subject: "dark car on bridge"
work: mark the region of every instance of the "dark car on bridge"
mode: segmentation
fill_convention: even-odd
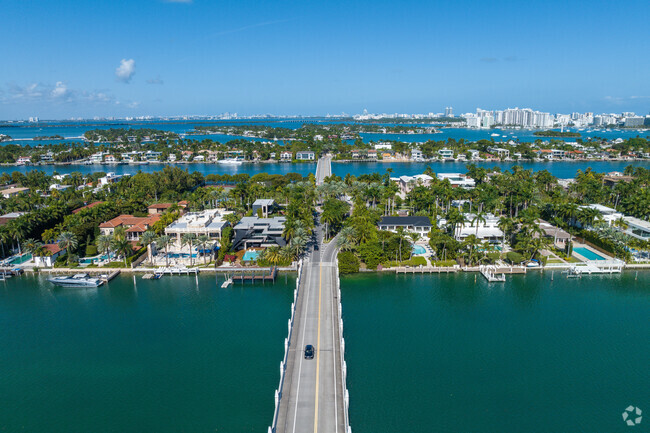
[[[305,350],[305,355],[304,353],[305,359],[313,359],[314,355],[314,349],[312,345],[306,345]]]

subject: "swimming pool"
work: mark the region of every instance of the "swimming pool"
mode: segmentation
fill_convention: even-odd
[[[418,255],[424,254],[427,252],[425,248],[423,246],[419,245],[413,245],[412,252],[413,250],[413,254]]]
[[[11,265],[21,264],[28,261],[32,259],[32,255],[28,253],[27,253],[20,256],[13,258],[10,262]]]
[[[573,251],[579,254],[588,260],[606,260],[606,258],[586,248],[582,247],[577,247],[573,249]]]
[[[247,250],[244,254],[242,260],[245,261],[256,261],[260,253],[260,251],[251,250]]]

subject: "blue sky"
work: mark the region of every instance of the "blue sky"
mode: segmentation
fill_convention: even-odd
[[[588,111],[603,112],[633,111],[646,115],[650,110],[650,58],[647,54],[650,11],[646,2],[631,0],[619,3],[599,1],[384,1],[244,1],[201,0],[185,1],[34,1],[1,0],[0,53],[0,119],[19,119],[34,115],[42,118],[239,113],[243,115],[268,113],[315,115],[346,112],[439,112],[451,104],[456,113],[519,106],[554,112]]]

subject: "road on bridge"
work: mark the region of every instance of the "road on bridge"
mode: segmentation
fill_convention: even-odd
[[[283,390],[279,407],[276,432],[287,433],[338,433],[345,433],[346,424],[341,376],[340,331],[339,325],[337,276],[335,267],[336,253],[335,241],[322,245],[323,233],[321,224],[317,224],[315,231],[319,248],[313,248],[304,262],[303,273],[296,306],[294,325],[287,361]],[[324,161],[320,159],[316,179],[321,181],[332,172],[329,158]],[[304,349],[307,344],[313,345],[315,350],[314,359],[304,359]]]

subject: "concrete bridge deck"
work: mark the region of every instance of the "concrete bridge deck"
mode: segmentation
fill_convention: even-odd
[[[338,273],[336,262],[336,241],[322,245],[323,233],[320,223],[315,229],[319,250],[312,249],[303,263],[301,279],[295,306],[294,318],[277,415],[276,425],[270,430],[280,433],[348,433],[347,402],[345,383],[345,368],[343,358],[344,346],[341,333],[342,322],[340,313]],[[330,158],[319,160],[317,171],[317,184],[331,174]],[[304,353],[305,346],[310,344],[315,348],[314,359],[305,359]]]

